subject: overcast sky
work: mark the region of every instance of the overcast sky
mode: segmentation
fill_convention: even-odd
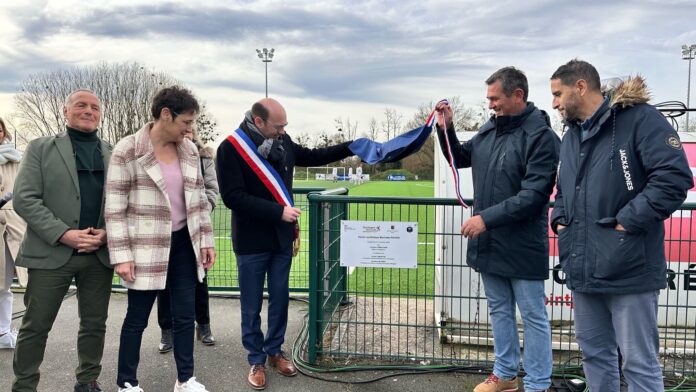
[[[409,120],[419,105],[458,94],[466,105],[481,105],[485,99],[485,79],[499,67],[513,65],[525,71],[530,82],[530,100],[551,113],[548,78],[558,66],[576,56],[595,64],[602,78],[639,73],[646,77],[655,101],[686,100],[688,62],[681,59],[681,44],[696,44],[696,0],[621,1],[572,1],[548,0],[506,1],[409,0],[391,1],[281,1],[277,0],[121,1],[9,1],[3,0],[0,10],[0,117],[13,112],[12,97],[23,78],[32,73],[105,61],[113,62],[136,61],[156,71],[165,71],[190,86],[218,120],[219,131],[224,134],[236,128],[244,112],[264,94],[264,65],[256,55],[255,48],[275,48],[276,54],[268,69],[269,95],[280,100],[288,110],[289,130],[293,134],[335,129],[334,118],[346,116],[359,123],[358,132],[366,132],[371,116],[381,121],[385,107],[394,108]]]

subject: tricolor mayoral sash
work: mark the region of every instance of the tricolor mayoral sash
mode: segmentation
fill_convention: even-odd
[[[284,206],[294,207],[292,199],[280,175],[271,165],[267,160],[258,153],[257,148],[251,139],[239,128],[226,138],[234,147],[246,163],[252,170],[278,203]],[[299,251],[299,225],[297,221],[295,224],[295,239],[293,249],[294,257]]]

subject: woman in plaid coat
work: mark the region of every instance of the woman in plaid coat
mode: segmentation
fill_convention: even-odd
[[[193,377],[194,294],[196,280],[202,281],[205,269],[212,268],[215,259],[209,204],[206,198],[198,151],[194,144],[183,136],[190,131],[200,106],[188,90],[171,87],[159,91],[152,101],[152,113],[156,121],[147,124],[135,134],[122,139],[113,151],[107,177],[105,215],[111,261],[124,286],[128,288],[128,308],[121,332],[117,382],[120,392],[142,392],[137,377],[140,347],[143,333],[158,291],[167,288],[171,294],[172,331],[178,378],[173,391],[204,392],[208,390]]]

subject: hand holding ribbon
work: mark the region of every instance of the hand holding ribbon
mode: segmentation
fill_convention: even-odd
[[[433,113],[437,112],[438,116],[438,125],[442,130],[442,131],[447,149],[447,156],[450,168],[451,168],[455,184],[455,192],[459,202],[465,209],[469,206],[465,203],[460,190],[460,178],[458,170],[454,161],[454,158],[451,151],[451,144],[447,132],[447,125],[453,125],[453,116],[452,109],[447,100],[443,99],[437,104]]]

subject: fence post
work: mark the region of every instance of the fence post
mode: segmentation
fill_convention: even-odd
[[[309,313],[308,336],[307,349],[308,347],[308,361],[311,365],[316,363],[318,349],[320,349],[321,339],[318,338],[320,332],[318,320],[322,317],[321,314],[322,301],[318,298],[319,287],[321,287],[321,275],[318,270],[319,266],[318,256],[320,251],[319,247],[321,243],[319,238],[321,213],[322,209],[321,203],[313,199],[310,193],[307,197],[309,204],[309,263],[308,267],[309,271]]]
[[[347,275],[348,267],[338,267],[340,283],[339,287],[342,293],[340,301],[341,305],[345,305],[348,301],[348,273]],[[340,210],[340,214],[345,220],[349,220],[348,209],[348,204],[344,202],[339,205]],[[339,226],[337,235],[340,236],[340,219],[337,226]],[[340,247],[339,249],[339,259],[340,257]],[[337,262],[340,263],[340,260]]]

